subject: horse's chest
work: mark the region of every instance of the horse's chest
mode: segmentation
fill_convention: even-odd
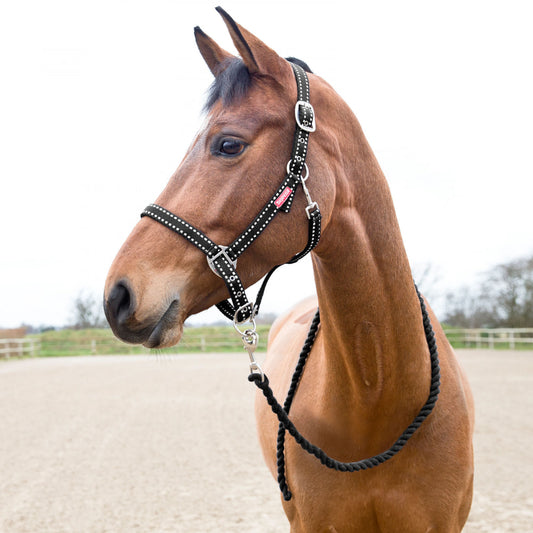
[[[423,497],[415,490],[386,489],[379,481],[373,482],[348,474],[352,479],[321,475],[320,481],[309,476],[302,477],[297,473],[292,479],[293,499],[289,502],[284,502],[285,511],[291,524],[291,533],[325,532],[348,533],[362,532],[367,533],[376,533],[406,531],[413,533],[425,533],[433,530],[431,517],[425,512]]]

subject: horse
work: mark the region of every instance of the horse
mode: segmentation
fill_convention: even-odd
[[[332,87],[301,61],[284,59],[218,7],[239,56],[227,52],[197,26],[194,30],[199,51],[215,78],[206,103],[206,120],[164,190],[134,228],[114,259],[105,284],[103,305],[114,334],[124,341],[158,349],[179,343],[185,319],[224,300],[233,293],[225,278],[239,278],[244,291],[274,267],[287,263],[309,244],[309,207],[316,203],[321,213],[320,236],[311,253],[317,295],[302,302],[272,324],[264,367],[252,366],[259,383],[267,375],[275,398],[285,397],[291,386],[291,377],[318,306],[321,319],[292,403],[289,417],[303,436],[337,461],[358,461],[387,450],[423,407],[433,376],[422,311],[425,302],[433,330],[440,363],[440,392],[434,408],[398,454],[379,465],[350,472],[329,469],[288,435],[284,443],[284,473],[290,493],[281,500],[292,532],[461,532],[470,511],[473,488],[473,401],[467,379],[431,308],[415,288],[388,185],[355,115]],[[296,121],[309,135],[304,161],[292,187],[285,187],[274,202],[280,208],[238,258],[238,266],[228,256],[226,246],[243,233],[263,205],[267,205],[289,168]],[[259,390],[255,405],[259,439],[266,464],[275,478],[279,475],[277,440],[281,425]],[[295,80],[296,64],[304,71],[312,104],[303,104],[303,112],[312,109],[313,116],[300,125],[298,108],[301,97]],[[217,274],[209,248],[214,242],[218,257],[236,275]],[[174,226],[174,220],[184,222],[182,231]],[[283,209],[286,198],[290,197],[291,209]],[[237,301],[230,314],[241,312]],[[254,320],[249,309],[242,319]],[[158,218],[160,212],[168,215],[166,222]]]

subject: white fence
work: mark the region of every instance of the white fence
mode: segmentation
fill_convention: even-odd
[[[137,353],[148,351],[140,347],[136,347],[124,344],[112,338],[95,340],[87,339],[75,341],[51,342],[42,340],[39,336],[14,339],[0,339],[0,359],[4,358],[46,355],[61,355]],[[533,350],[533,328],[500,328],[496,329],[446,329],[445,332],[448,339],[455,348],[521,349],[528,349]],[[180,352],[239,350],[240,346],[232,336],[215,332],[198,332],[193,328],[187,328],[179,348]],[[262,337],[261,350],[266,350],[266,333]]]
[[[11,339],[0,339],[0,358],[4,358],[7,359],[11,357],[34,356],[38,355],[39,346],[40,342],[39,339],[33,338],[27,338]]]
[[[463,346],[468,347],[496,349],[494,348],[506,348],[510,349],[521,348],[528,348],[533,349],[533,328],[499,328],[489,329],[480,328],[476,329],[449,329],[445,330],[446,335],[451,343],[459,347]]]

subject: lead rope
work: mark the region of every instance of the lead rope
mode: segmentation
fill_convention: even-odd
[[[292,377],[289,389],[284,405],[284,409],[288,416],[292,403],[293,399],[301,378],[307,359],[315,340],[320,323],[320,313],[318,308],[317,310],[300,354],[299,359]],[[277,460],[278,482],[281,491],[285,500],[289,501],[292,496],[286,481],[285,468],[285,460],[284,451],[286,428],[280,421],[278,429],[277,446]]]
[[[272,410],[279,420],[277,450],[278,484],[286,502],[293,497],[287,485],[284,453],[285,431],[289,432],[302,449],[318,458],[322,464],[331,469],[343,472],[352,472],[369,469],[379,465],[394,457],[404,446],[432,411],[436,403],[440,390],[440,371],[437,346],[431,324],[424,301],[415,284],[415,289],[420,303],[426,339],[430,354],[431,370],[431,381],[428,399],[413,421],[390,448],[384,452],[369,458],[352,462],[340,462],[330,457],[321,449],[311,443],[302,436],[288,416],[292,402],[302,376],[306,361],[313,345],[319,327],[320,317],[318,309],[313,320],[292,378],[288,394],[283,408],[277,401],[269,384],[268,377],[257,367],[251,367],[252,372],[247,379],[255,384],[261,390]],[[249,351],[250,359],[254,356]]]

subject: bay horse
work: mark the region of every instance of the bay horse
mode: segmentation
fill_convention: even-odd
[[[415,289],[387,182],[353,112],[329,85],[300,61],[288,62],[235,21],[218,7],[240,57],[229,54],[198,28],[194,28],[197,45],[215,79],[208,97],[206,120],[165,189],[130,234],[112,264],[105,284],[104,303],[106,315],[115,334],[124,341],[159,349],[180,341],[185,318],[235,295],[205,259],[204,242],[231,244],[269,200],[287,172],[297,124],[310,133],[302,178],[277,196],[276,206],[280,208],[239,258],[238,266],[231,266],[224,245],[214,245],[218,254],[241,281],[243,290],[263,277],[273,267],[287,263],[309,243],[307,209],[310,195],[321,211],[320,241],[313,243],[312,259],[317,296],[302,302],[272,325],[264,369],[276,398],[284,397],[317,306],[320,310],[320,325],[291,406],[290,418],[304,437],[339,461],[356,461],[386,451],[418,413],[427,398],[432,372],[419,295]],[[432,310],[428,309],[440,358],[440,394],[433,410],[399,453],[380,466],[351,473],[329,469],[303,450],[289,435],[284,442],[285,472],[291,496],[282,500],[292,532],[456,532],[462,530],[470,511],[473,487],[473,401],[467,380]],[[256,400],[257,427],[265,461],[275,478],[278,474],[277,453],[278,420],[259,391]],[[310,95],[313,117],[303,126],[298,117],[299,86],[295,82],[295,73],[304,70]],[[289,213],[280,209],[289,196],[293,205]],[[157,220],[160,212],[168,213],[168,221]],[[182,231],[173,226],[175,220],[184,224]],[[307,177],[307,187],[297,187]]]

